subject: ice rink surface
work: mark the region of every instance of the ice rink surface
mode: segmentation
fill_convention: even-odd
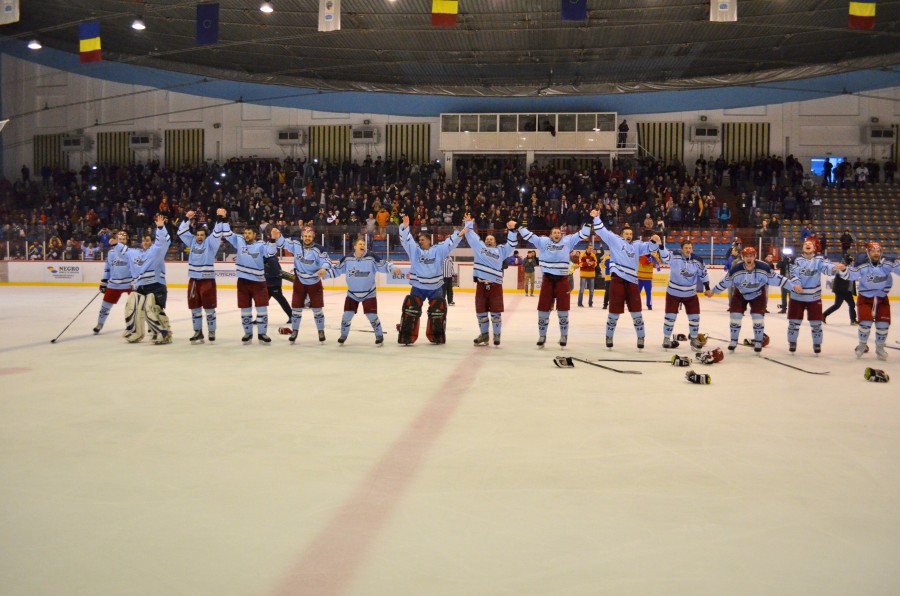
[[[665,360],[690,349],[662,350],[663,296],[646,312],[648,347],[639,355],[629,315],[621,318],[613,351],[602,346],[607,311],[573,306],[568,347],[560,350],[555,312],[546,349],[537,349],[536,298],[507,294],[502,347],[475,347],[474,294],[459,293],[449,315],[448,344],[434,347],[423,337],[411,348],[395,344],[402,292],[378,294],[387,345],[379,349],[361,312],[344,347],[336,344],[344,293],[326,292],[326,343],[319,346],[311,313],[305,311],[297,346],[276,332],[284,317],[276,305],[270,306],[272,345],[243,345],[234,290],[220,290],[217,343],[190,346],[190,317],[183,288],[169,291],[174,345],[126,344],[121,335],[124,304],[116,306],[101,336],[93,336],[99,298],[56,344],[49,343],[96,292],[90,288],[0,287],[0,593],[7,595],[548,595],[899,594],[900,578],[900,351],[891,350],[888,363],[852,355],[857,336],[845,310],[829,317],[823,356],[813,357],[808,324],[803,324],[797,356],[787,353],[785,316],[765,317],[772,343],[763,355],[827,375],[811,375],[764,360],[745,347],[715,366],[693,365],[713,378],[709,387],[687,383],[684,369],[658,362],[605,364],[644,373],[620,374],[576,362],[575,369],[556,369],[553,356]],[[702,332],[728,338],[725,298],[702,299]],[[895,380],[876,385],[862,379],[866,366],[882,367]],[[675,332],[688,331],[683,313]],[[900,348],[894,328],[887,343]],[[749,317],[741,337],[750,337]]]

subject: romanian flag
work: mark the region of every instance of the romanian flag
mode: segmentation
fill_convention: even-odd
[[[102,60],[101,53],[100,26],[100,21],[86,22],[79,25],[80,53],[80,63],[86,63],[100,61]]]
[[[458,8],[458,0],[432,0],[432,26],[443,27],[451,27],[456,26],[457,22]]]
[[[853,29],[866,30],[874,29],[875,25],[876,5],[875,0],[858,0],[849,2],[849,28]]]

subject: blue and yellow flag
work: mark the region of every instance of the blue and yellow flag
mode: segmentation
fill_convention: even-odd
[[[86,22],[79,25],[80,53],[80,63],[86,63],[100,61],[102,60],[101,53],[100,26],[100,21]]]

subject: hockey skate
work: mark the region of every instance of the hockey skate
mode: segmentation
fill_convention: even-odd
[[[298,335],[298,331],[296,330],[292,330],[288,338],[289,342],[293,344],[296,340]]]
[[[736,340],[732,340],[727,347],[728,350],[733,352],[735,351],[737,346],[737,342]]]
[[[102,324],[98,324],[97,326],[93,328],[93,332],[95,335],[99,334],[103,327],[103,325]]]
[[[613,339],[611,336],[607,336],[606,339],[606,347],[611,349],[612,347],[613,349]]]
[[[341,335],[337,340],[340,345],[343,345],[346,341],[348,337],[349,336],[344,335]]]
[[[376,336],[375,341],[376,347],[382,347],[384,344],[384,337],[383,335],[380,335]]]
[[[501,342],[501,334],[498,333],[493,336],[493,345],[495,346],[499,346]]]
[[[270,344],[272,340],[271,339],[267,334],[258,334],[258,339],[261,344]]]
[[[818,355],[819,354],[821,353],[821,344],[814,344],[813,348],[814,354]]]
[[[876,343],[876,356],[878,360],[885,361],[889,358],[885,348],[885,345]]]
[[[249,344],[252,340],[252,334],[245,334],[242,338],[242,343],[246,345]]]
[[[855,350],[854,350],[857,358],[861,358],[868,350],[868,346],[867,345],[863,343],[859,343]]]
[[[645,340],[642,336],[641,338],[637,338],[637,349],[642,350],[640,349],[644,349],[645,345]]]
[[[213,332],[209,332],[208,337],[209,342],[215,342],[215,333]]]
[[[797,349],[797,343],[795,342],[790,342],[789,345],[789,350],[791,353],[795,353]]]
[[[561,347],[565,347],[567,344],[567,335],[563,335],[560,337],[559,344]]]
[[[196,331],[194,335],[189,340],[191,344],[200,344],[204,343],[204,336],[201,331]]]
[[[322,331],[318,331],[318,338],[320,342],[325,342],[326,340],[325,334],[323,330]]]
[[[543,348],[546,342],[546,336],[539,336],[539,338],[537,342],[537,346],[541,348]]]
[[[479,346],[487,346],[489,339],[489,335],[486,333],[482,333],[473,340],[474,345]]]
[[[666,337],[663,343],[663,347],[667,349],[672,349],[676,348],[680,345],[679,341]]]

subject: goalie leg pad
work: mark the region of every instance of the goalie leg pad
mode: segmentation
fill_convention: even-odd
[[[125,330],[123,334],[129,343],[135,343],[139,342],[143,339],[145,332],[145,307],[146,297],[136,292],[131,292],[125,306]]]
[[[419,321],[422,311],[422,306],[423,302],[422,298],[411,295],[407,295],[404,300],[402,307],[401,321],[398,327],[398,343],[408,345],[415,343],[418,337]]]
[[[447,302],[442,298],[438,298],[429,301],[428,319],[426,334],[431,343],[444,344],[446,340],[445,332],[446,326]]]
[[[155,343],[160,344],[167,343],[171,343],[171,329],[168,317],[160,306],[156,302],[155,296],[152,293],[147,295],[144,305],[145,309],[147,324]]]

